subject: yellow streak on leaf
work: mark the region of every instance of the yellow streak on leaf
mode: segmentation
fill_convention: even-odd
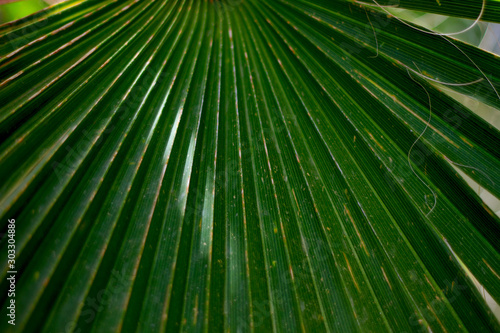
[[[387,276],[383,267],[381,265],[381,269],[383,273],[384,277],[384,278],[388,284],[391,290],[392,290],[392,286],[389,281]]]
[[[470,146],[470,147],[474,148],[474,145],[467,140],[466,138],[461,136],[460,139]]]
[[[486,261],[484,258],[482,259],[485,264],[493,273],[499,280],[500,278],[500,277],[493,269]]]
[[[360,244],[361,246],[364,250],[367,255],[370,256],[370,255],[364,242],[362,237],[350,212],[346,205],[344,203],[344,208],[345,212],[348,216],[351,221],[360,240]]]
[[[350,265],[348,260],[344,252],[343,253],[344,257],[346,261],[348,268],[349,271],[353,281],[357,290],[360,291],[358,284],[355,278]]]

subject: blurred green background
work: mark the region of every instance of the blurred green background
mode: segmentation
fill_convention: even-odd
[[[42,0],[24,0],[3,5],[0,5],[0,24],[8,22],[19,19],[38,11],[50,5]]]

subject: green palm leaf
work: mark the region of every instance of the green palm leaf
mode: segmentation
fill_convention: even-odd
[[[0,27],[0,137],[0,222],[6,234],[10,218],[16,220],[16,326],[8,324],[9,257],[1,255],[2,331],[25,332],[289,331],[380,332],[390,331],[483,332],[500,330],[498,321],[471,279],[473,275],[496,302],[500,302],[500,220],[457,173],[458,169],[500,199],[500,131],[444,92],[452,90],[500,110],[500,58],[485,51],[388,16],[382,7],[345,1],[300,0],[244,1],[159,0],[155,1],[75,0],[50,7],[31,16]],[[400,1],[399,7],[499,23],[500,1]],[[8,253],[8,236],[0,243],[1,253]]]

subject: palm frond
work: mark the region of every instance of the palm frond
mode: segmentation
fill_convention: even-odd
[[[499,323],[479,291],[473,285],[471,273],[496,302],[500,302],[500,220],[454,169],[459,169],[500,199],[500,131],[443,91],[452,90],[500,109],[500,59],[495,55],[454,39],[393,18],[378,7],[349,1],[297,0],[245,0],[67,1],[0,28],[0,185],[0,226],[7,231],[8,219],[16,219],[16,327],[2,319],[0,329],[6,332],[136,332],[178,331],[209,332],[286,331],[383,332],[388,331],[477,332],[500,331]],[[480,1],[400,1],[400,7],[475,19],[482,6]],[[1,256],[2,318],[7,318],[9,261],[7,256]],[[498,1],[487,0],[482,20],[499,22]],[[0,253],[7,253],[8,241],[3,238]]]

